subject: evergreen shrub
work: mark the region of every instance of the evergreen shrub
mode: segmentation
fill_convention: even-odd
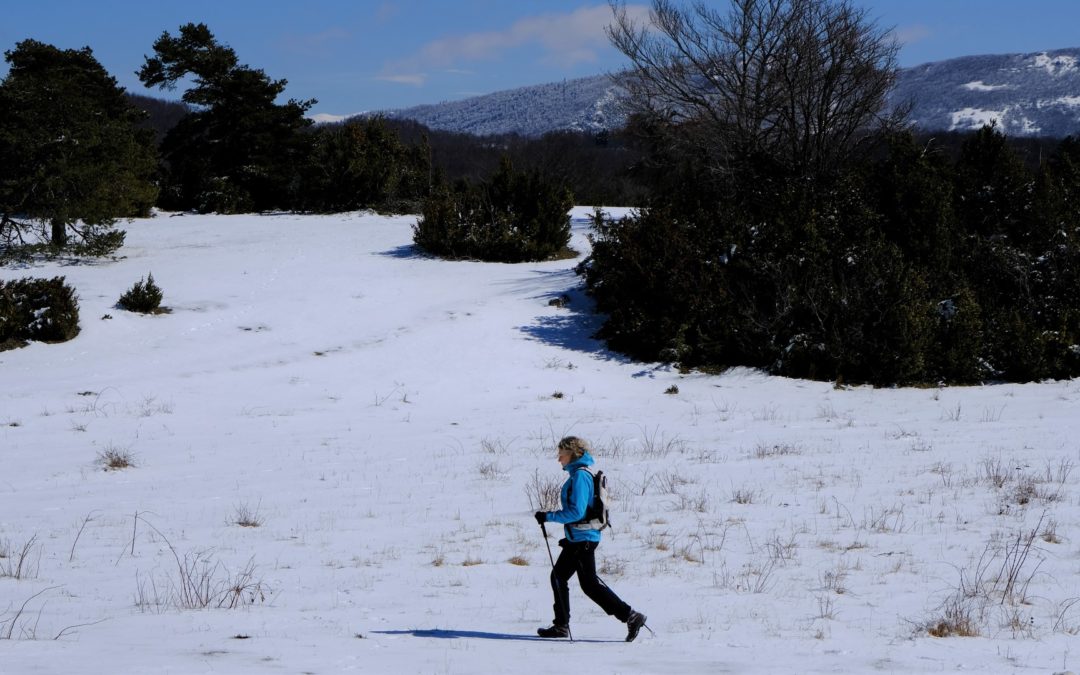
[[[418,213],[422,198],[428,195],[431,151],[424,136],[419,143],[406,145],[384,119],[377,117],[350,121],[340,126],[320,127],[309,134],[306,161],[301,170],[300,188],[296,202],[303,210],[327,213],[365,209],[394,213]]]
[[[880,385],[1026,381],[1080,376],[1080,153],[1080,143],[1068,138],[1048,161],[1027,166],[996,129],[989,127],[969,136],[952,161],[904,136],[882,138],[878,150],[830,175],[784,179],[783,168],[747,163],[717,180],[704,169],[681,172],[683,185],[663,184],[648,207],[619,220],[595,216],[591,255],[578,267],[605,323],[597,334],[614,349],[641,360],[673,362],[684,368],[715,370],[736,366],[755,366],[777,375]]]
[[[141,313],[159,313],[163,311],[160,305],[163,295],[162,291],[155,283],[152,274],[148,274],[145,281],[141,279],[132,286],[129,290],[122,294],[117,304],[121,308],[129,311]]]
[[[504,159],[498,171],[488,180],[475,185],[461,180],[451,187],[440,186],[424,201],[421,215],[414,229],[414,242],[430,254],[449,259],[467,259],[511,263],[546,260],[566,253],[570,237],[570,209],[573,204],[572,195],[565,188],[547,180],[538,171],[516,172],[509,160]]]
[[[85,256],[103,257],[112,254],[122,246],[126,238],[126,231],[112,228],[86,226],[83,231],[83,240],[72,245],[71,250],[74,255]]]
[[[73,288],[64,283],[64,276],[50,279],[39,279],[27,278],[5,282],[0,280],[0,350],[24,346],[28,341],[63,342],[73,338],[79,333],[79,313],[78,300]]]

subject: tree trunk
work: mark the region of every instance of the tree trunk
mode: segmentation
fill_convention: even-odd
[[[58,248],[65,246],[68,242],[68,235],[66,223],[54,219],[51,224],[51,245]]]

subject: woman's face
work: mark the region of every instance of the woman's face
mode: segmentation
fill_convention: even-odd
[[[558,459],[561,465],[564,467],[572,461],[572,454],[569,450],[565,450],[559,447],[558,452]]]

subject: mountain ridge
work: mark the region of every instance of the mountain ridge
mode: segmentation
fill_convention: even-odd
[[[1080,48],[1066,48],[1029,53],[974,55],[926,63],[900,70],[898,81],[889,99],[894,106],[910,101],[913,105],[909,119],[921,131],[969,131],[994,121],[1007,135],[1063,137],[1080,131]],[[610,74],[593,76],[504,90],[464,99],[370,113],[392,118],[413,120],[434,129],[478,135],[517,134],[530,137],[561,130],[596,133],[621,127],[626,120],[618,101],[619,88]]]

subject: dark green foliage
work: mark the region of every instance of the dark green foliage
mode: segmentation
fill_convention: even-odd
[[[701,362],[696,351],[725,352],[738,337],[726,335],[721,326],[713,326],[708,318],[730,312],[729,290],[723,284],[729,260],[704,254],[702,238],[697,236],[699,221],[680,219],[664,209],[649,209],[634,217],[614,221],[606,220],[598,210],[593,217],[592,253],[583,268],[598,311],[609,315],[599,335],[615,349],[644,360],[659,358],[671,361]],[[704,336],[710,342],[707,346],[699,344]]]
[[[0,85],[0,206],[0,257],[15,255],[29,247],[56,253],[77,245],[77,253],[105,255],[123,243],[123,234],[109,230],[117,218],[147,215],[158,193],[151,180],[156,168],[152,131],[137,128],[143,115],[135,109],[116,82],[95,59],[90,49],[65,50],[27,39],[5,54],[11,69]]]
[[[161,309],[160,304],[164,293],[155,283],[152,274],[148,274],[145,281],[141,279],[137,282],[127,291],[121,295],[117,304],[121,308],[129,311],[141,313],[159,313]]]
[[[937,301],[933,308],[936,322],[932,345],[933,349],[928,353],[927,372],[936,374],[938,379],[945,382],[978,382],[987,379],[991,374],[982,358],[984,351],[982,312],[972,291],[965,286]]]
[[[643,156],[636,137],[624,131],[598,134],[566,131],[552,132],[538,138],[523,137],[515,134],[481,136],[430,129],[410,120],[388,119],[384,123],[395,131],[405,144],[427,146],[430,150],[430,166],[436,182],[439,175],[452,184],[461,179],[476,182],[484,180],[496,171],[504,157],[509,157],[517,170],[538,170],[542,175],[571,187],[577,204],[606,204],[635,205],[641,202],[646,193],[644,186],[630,175],[631,169]]]
[[[0,351],[25,345],[28,341],[61,342],[74,338],[79,333],[79,315],[78,300],[73,288],[65,284],[63,276],[46,280],[27,278],[5,282],[0,280]]]
[[[461,180],[452,187],[440,186],[424,202],[421,216],[414,228],[414,243],[432,254],[449,259],[472,259],[496,262],[516,262],[546,260],[566,250],[570,235],[569,210],[573,203],[572,195],[564,188],[547,180],[536,171],[516,172],[508,159],[504,160],[499,169],[490,179],[476,185]]]
[[[991,375],[1014,382],[1066,375],[1069,357],[1061,342],[1080,343],[1080,331],[1067,319],[1077,309],[1075,286],[1070,290],[1060,285],[1059,273],[1076,266],[1078,250],[1069,243],[1076,240],[1075,216],[1068,215],[1063,204],[1075,201],[1080,194],[1068,176],[1070,142],[1065,142],[1056,162],[1033,171],[1025,167],[1002,134],[993,127],[984,127],[963,144],[955,169],[957,228],[963,239],[963,255],[958,265],[962,276],[973,291],[980,308],[983,330],[982,359]]]
[[[880,230],[889,241],[898,247],[906,258],[919,260],[928,277],[937,278],[944,274],[953,262],[954,251],[960,244],[952,227],[954,221],[952,168],[942,154],[929,146],[918,145],[910,134],[898,134],[887,137],[887,152],[883,159],[872,166],[866,183],[868,198],[881,215]]]
[[[181,27],[176,38],[165,31],[153,45],[155,56],[148,57],[137,75],[146,86],[170,89],[187,76],[193,78],[194,85],[184,93],[181,100],[195,108],[166,134],[161,148],[169,169],[161,204],[168,208],[228,213],[291,207],[299,180],[299,168],[303,163],[305,143],[298,131],[311,124],[303,115],[315,102],[290,100],[281,106],[275,102],[288,82],[271,79],[262,71],[239,63],[234,50],[218,43],[206,25],[189,23]]]
[[[614,348],[641,359],[672,361],[684,367],[721,368],[744,364],[789,376],[883,385],[944,382],[971,383],[995,379],[1019,381],[1080,376],[1080,203],[1080,143],[1068,138],[1042,167],[1029,169],[996,130],[987,128],[967,139],[953,161],[904,135],[881,137],[878,150],[841,173],[808,181],[789,178],[768,161],[748,160],[719,180],[703,171],[695,180],[695,157],[652,154],[663,195],[640,213],[618,221],[595,219],[592,256],[581,267],[589,291],[607,319],[599,334]]]
[[[957,204],[956,209],[963,231],[982,237],[1003,237],[1013,244],[1025,244],[1032,233],[1031,211],[1035,180],[1009,145],[1004,135],[992,125],[982,128],[963,144],[959,158],[955,166]]]
[[[396,133],[380,118],[370,118],[318,129],[310,134],[307,164],[303,171],[298,206],[305,211],[328,212],[350,211],[365,208],[394,212],[418,212],[421,199],[427,195],[430,171],[430,150],[424,137],[412,147],[403,144]]]

